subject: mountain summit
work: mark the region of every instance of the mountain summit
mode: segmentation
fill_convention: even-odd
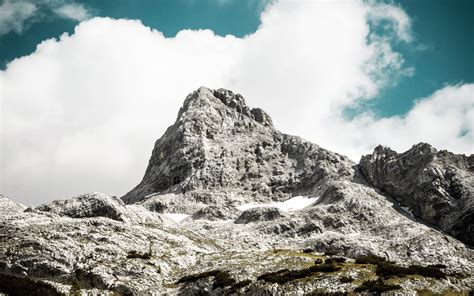
[[[16,295],[82,295],[86,294],[153,295],[339,295],[363,293],[417,295],[440,294],[465,295],[471,291],[474,279],[473,216],[474,156],[457,155],[446,151],[437,151],[427,144],[421,143],[400,154],[387,147],[379,146],[357,164],[345,157],[294,136],[284,134],[276,130],[269,115],[262,110],[249,108],[242,96],[225,89],[212,90],[202,87],[186,98],[176,121],[156,143],[142,181],[121,199],[101,193],[89,193],[28,209],[0,195],[0,292]]]
[[[264,201],[281,200],[297,195],[318,195],[325,180],[347,178],[353,174],[353,163],[346,157],[328,151],[294,136],[283,134],[276,130],[269,115],[259,108],[252,109],[247,106],[243,97],[224,89],[212,90],[202,87],[187,97],[179,112],[177,120],[156,143],[144,177],[140,184],[122,198],[127,204],[143,200],[148,195],[154,193],[186,193],[191,196],[197,190],[205,190],[209,192],[232,192],[236,198]]]

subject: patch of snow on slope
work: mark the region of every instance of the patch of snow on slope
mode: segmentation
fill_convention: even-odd
[[[276,202],[265,204],[259,204],[251,203],[243,204],[237,207],[239,210],[243,211],[247,210],[251,208],[260,207],[275,207],[283,211],[293,211],[302,209],[312,204],[317,201],[320,197],[313,197],[295,196],[290,199],[283,202]]]
[[[180,222],[189,216],[188,214],[172,213],[166,213],[161,215],[169,219],[179,223]]]

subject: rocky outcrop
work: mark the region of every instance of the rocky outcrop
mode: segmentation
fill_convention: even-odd
[[[407,207],[418,219],[435,226],[452,235],[467,244],[474,245],[474,155],[469,156],[454,154],[447,151],[438,151],[426,143],[420,143],[404,153],[399,154],[387,147],[378,146],[373,153],[362,157],[360,163],[360,169],[370,184],[384,191],[400,203],[403,207]]]
[[[71,199],[61,200],[57,200],[47,204],[41,205],[35,208],[38,211],[49,212],[64,216],[76,218],[104,217],[123,222],[124,204],[120,199],[105,194],[97,193],[90,194],[84,194]]]
[[[0,216],[14,215],[23,212],[27,207],[23,205],[14,202],[7,197],[7,196],[0,194]]]
[[[256,208],[252,208],[245,211],[236,219],[235,223],[240,224],[245,224],[255,222],[272,221],[284,217],[284,216],[278,208],[270,207],[258,207]]]
[[[204,190],[208,193],[228,192],[226,199],[283,200],[295,195],[314,195],[327,179],[351,177],[353,163],[346,157],[330,152],[297,137],[282,134],[274,128],[270,117],[262,109],[250,109],[241,95],[223,89],[213,90],[202,87],[187,97],[179,112],[177,120],[156,143],[143,180],[131,191],[121,198],[127,203],[133,203],[143,200],[148,195],[157,193],[162,194],[170,193],[191,195],[195,190]]]
[[[192,215],[192,218],[197,220],[200,219],[215,221],[218,220],[223,220],[234,219],[237,215],[238,212],[237,209],[230,207],[210,205],[211,206],[204,207],[197,211]]]

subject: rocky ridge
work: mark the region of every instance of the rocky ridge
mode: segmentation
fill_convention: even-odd
[[[347,158],[293,136],[283,134],[275,129],[269,116],[262,110],[248,108],[242,97],[229,91],[201,88],[186,98],[177,120],[156,143],[143,181],[121,199],[97,192],[26,209],[3,197],[0,204],[0,291],[11,289],[36,289],[43,283],[50,294],[96,293],[132,295],[263,295],[344,293],[362,291],[376,278],[392,293],[418,294],[441,292],[462,295],[473,289],[474,253],[467,245],[443,232],[457,227],[435,229],[417,220],[428,222],[408,197],[418,197],[418,204],[438,203],[436,198],[420,193],[435,179],[428,179],[427,166],[443,164],[441,171],[451,168],[454,175],[443,189],[449,194],[445,199],[456,199],[457,205],[438,212],[437,217],[446,216],[447,226],[458,222],[459,233],[469,233],[472,222],[458,218],[472,212],[472,158],[441,152],[418,145],[410,150],[429,150],[433,156],[426,161],[419,157],[408,157],[399,172],[398,154],[379,147],[357,165]],[[281,207],[281,203],[296,200],[311,200],[303,206]],[[390,261],[363,263],[358,259],[368,255]],[[390,272],[398,271],[398,276],[387,276],[387,267]],[[413,182],[404,188],[402,182]]]
[[[427,143],[420,143],[404,153],[399,154],[387,147],[379,146],[375,148],[374,153],[361,157],[360,168],[369,183],[385,192],[395,199],[403,206],[408,208],[420,220],[435,226],[468,244],[474,245],[474,156],[457,155],[446,151],[437,151]]]

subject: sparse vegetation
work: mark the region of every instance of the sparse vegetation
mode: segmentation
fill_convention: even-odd
[[[204,278],[210,277],[214,277],[213,289],[221,288],[234,285],[236,282],[236,280],[230,276],[228,271],[216,270],[210,270],[212,271],[207,271],[202,273],[185,276],[178,280],[176,284],[183,283],[194,282]]]
[[[145,253],[141,253],[134,250],[130,251],[129,250],[127,257],[129,259],[137,258],[140,259],[151,259],[152,256],[151,253],[147,252]]]
[[[377,265],[382,262],[386,262],[387,261],[383,258],[378,256],[372,255],[368,255],[366,256],[362,256],[355,259],[355,262],[358,264],[372,264]]]
[[[466,295],[473,296],[470,294],[468,294],[468,291],[460,291],[448,289],[443,290],[438,292],[439,291],[435,292],[427,289],[420,289],[422,290],[417,290],[417,295],[420,296],[468,296]]]
[[[432,266],[426,266],[412,265],[408,267],[404,267],[396,265],[391,262],[382,262],[377,265],[376,271],[377,275],[382,276],[380,277],[388,278],[396,276],[401,277],[409,275],[420,275],[425,277],[429,277],[433,278],[438,279],[446,278],[446,274],[440,269]]]
[[[398,285],[393,285],[385,283],[382,279],[378,278],[380,279],[366,281],[354,290],[354,292],[361,292],[365,291],[374,293],[378,295],[383,292],[393,290],[401,289],[402,288]]]
[[[69,294],[69,295],[74,296],[80,296],[81,294],[81,288],[78,280],[76,279],[75,278],[72,282],[71,287]]]
[[[342,263],[346,262],[346,259],[342,257],[331,257],[333,258],[329,258],[325,260],[325,263],[329,264],[336,263]]]
[[[433,265],[429,265],[429,266],[434,268],[443,269],[447,268],[447,266],[443,264],[431,264]]]
[[[266,273],[259,276],[256,280],[263,280],[269,282],[283,284],[290,281],[307,277],[319,272],[326,272],[324,273],[334,272],[340,270],[340,267],[338,267],[333,264],[322,264],[320,265],[315,265],[307,268],[296,270],[292,270],[284,269],[274,272]]]
[[[343,292],[339,291],[335,292],[330,292],[324,289],[316,289],[316,290],[308,294],[304,294],[308,296],[344,296],[348,295],[348,292]]]
[[[355,280],[351,277],[347,276],[344,276],[340,278],[340,282],[343,283],[349,283],[354,281]]]
[[[62,295],[52,286],[46,283],[38,281],[33,280],[29,278],[25,278],[8,275],[0,273],[0,293],[5,293],[8,295],[27,295],[50,296],[58,296]]]
[[[147,260],[152,258],[152,247],[150,243],[148,252],[142,253],[135,250],[129,251],[127,257],[127,258],[132,259],[134,258],[143,259]]]
[[[447,266],[441,264],[426,266],[415,265],[411,265],[407,267],[399,266],[392,262],[386,261],[384,258],[372,255],[357,258],[356,259],[356,264],[371,264],[376,265],[376,274],[381,277],[388,278],[396,276],[401,277],[411,275],[419,275],[425,277],[429,277],[433,278],[438,279],[446,278],[446,274],[442,269]]]

